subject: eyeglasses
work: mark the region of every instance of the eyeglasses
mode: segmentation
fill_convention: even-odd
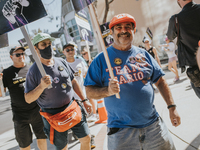
[[[82,56],[86,55],[88,53],[86,52],[87,53],[82,53]]]
[[[71,49],[65,49],[66,52],[72,51],[73,53],[74,49],[73,48]]]
[[[21,55],[24,56],[26,54],[24,53],[15,53],[11,55],[16,55],[16,57],[20,57]]]

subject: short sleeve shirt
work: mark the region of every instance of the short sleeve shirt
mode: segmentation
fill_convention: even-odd
[[[24,92],[26,79],[26,75],[28,71],[29,67],[29,66],[25,65],[27,66],[25,66],[21,68],[17,68],[13,66],[11,66],[3,71],[3,84],[5,88],[8,88],[10,94],[11,100],[11,101],[12,110],[15,112],[29,111],[37,107],[37,103],[35,102],[34,102],[30,104],[26,103],[24,96]]]
[[[74,62],[70,63],[72,62],[68,62],[69,66],[74,70],[74,76],[77,80],[82,90],[84,95],[86,96],[85,88],[83,84],[84,84],[84,76],[85,76],[87,72],[87,68],[83,60],[78,57],[76,57]],[[75,93],[73,94],[75,94],[74,97],[76,99],[80,99],[78,95]]]
[[[149,53],[142,49],[134,46],[128,51],[122,51],[118,50],[111,46],[107,50],[110,61],[114,74],[117,78],[119,82],[120,86],[120,99],[117,99],[115,95],[104,98],[104,100],[108,115],[108,127],[124,128],[129,127],[133,127],[138,128],[145,127],[149,125],[157,119],[158,114],[153,104],[154,98],[154,91],[152,87],[152,83],[156,83],[159,79],[164,73],[158,64],[155,60]],[[106,63],[103,53],[100,53],[92,62],[89,68],[84,84],[86,86],[96,86],[103,87],[108,86],[109,81],[110,77]]]
[[[171,58],[176,56],[175,51],[175,44],[172,42],[168,43],[169,46],[167,47],[168,51],[166,51],[166,52],[168,56],[168,58]]]
[[[67,104],[72,100],[74,93],[74,91],[72,85],[72,81],[74,77],[73,75],[73,71],[65,60],[61,58],[53,58],[55,62],[53,66],[49,66],[43,65],[44,68],[47,75],[50,75],[52,83],[52,88],[48,89],[49,88],[46,88],[37,100],[37,102],[41,108],[59,108]],[[27,79],[26,84],[25,93],[27,93],[33,90],[40,84],[41,80],[42,77],[36,64],[37,63],[34,63],[29,70],[27,74]]]

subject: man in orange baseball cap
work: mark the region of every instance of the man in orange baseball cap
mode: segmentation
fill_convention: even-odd
[[[107,50],[111,65],[114,73],[115,79],[110,79],[109,73],[103,53],[100,53],[92,62],[89,68],[85,81],[86,91],[88,98],[95,99],[105,98],[104,100],[108,115],[108,150],[125,150],[123,149],[132,150],[137,150],[141,149],[146,150],[153,150],[157,149],[161,150],[174,150],[175,148],[172,139],[166,126],[156,110],[153,103],[154,99],[154,91],[152,86],[153,82],[161,92],[169,110],[170,118],[173,126],[177,126],[180,125],[180,117],[177,112],[175,104],[168,86],[163,76],[165,75],[161,68],[152,56],[145,50],[135,46],[132,43],[134,39],[134,35],[136,26],[136,22],[133,16],[124,13],[114,16],[109,25],[114,41],[113,45],[106,49]],[[120,100],[115,97],[116,93],[120,93]]]

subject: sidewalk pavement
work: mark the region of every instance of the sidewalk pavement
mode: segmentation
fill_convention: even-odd
[[[186,75],[182,75],[179,81],[174,84],[172,79],[168,79],[167,82],[168,83],[172,93],[172,95],[177,106],[177,110],[181,118],[181,125],[177,127],[173,127],[170,120],[168,111],[167,106],[164,101],[157,89],[155,91],[155,99],[154,103],[156,108],[160,115],[162,117],[171,133],[173,140],[177,150],[195,150],[200,149],[200,111],[198,110],[200,105],[200,101],[195,94],[190,85],[190,82]],[[106,132],[107,128],[105,124],[99,124],[89,123],[90,130],[93,135],[95,135],[96,148],[93,150],[107,150],[107,137]],[[14,132],[15,131],[11,130],[7,132],[0,135],[0,150],[15,150],[19,149],[16,141],[14,137]],[[72,138],[71,139],[68,145],[69,150],[80,150],[80,143]],[[38,150],[36,144],[36,140],[31,144],[32,150]],[[54,150],[54,147],[48,142],[48,150]]]
[[[178,82],[174,83],[172,79],[167,80],[167,82],[171,90],[174,101],[177,106],[177,110],[181,118],[181,125],[177,127],[172,126],[169,116],[169,112],[166,104],[159,92],[157,88],[155,91],[155,98],[154,103],[157,110],[160,115],[166,124],[170,132],[177,150],[200,150],[200,110],[199,112],[200,100],[195,94],[191,86],[190,85],[190,81],[187,77],[186,75],[183,75]],[[102,135],[100,136],[104,137],[104,144],[102,149],[102,141],[97,140],[97,137],[99,137],[101,133],[98,133],[96,137],[96,142],[97,146],[95,150],[107,150],[106,146],[107,144],[107,137],[106,135]],[[101,132],[106,132],[106,126],[102,126]]]

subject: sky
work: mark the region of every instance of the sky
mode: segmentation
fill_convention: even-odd
[[[40,28],[42,31],[48,29],[49,33],[53,32],[58,31],[61,26],[61,6],[61,0],[42,0],[44,6],[46,10],[48,15],[47,16],[33,22],[26,25],[25,26],[26,29],[29,34],[33,35],[33,34],[32,30]],[[9,46],[12,46],[19,45],[18,39],[19,40],[25,37],[24,36],[19,28],[9,32],[8,33]],[[50,17],[53,17],[53,20],[51,21]],[[56,21],[56,17],[58,16],[58,18]],[[58,24],[58,28],[57,26]]]

